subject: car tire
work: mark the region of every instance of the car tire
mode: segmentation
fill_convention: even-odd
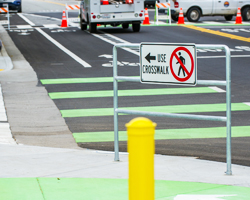
[[[194,7],[195,8],[190,8],[187,13],[187,18],[189,22],[196,22],[200,19],[201,15],[201,12],[198,8]]]
[[[97,29],[97,24],[95,23],[89,23],[89,32],[92,33],[96,33]]]
[[[123,23],[122,25],[123,29],[128,29],[129,28],[129,24],[127,23]]]
[[[140,23],[135,23],[133,24],[132,25],[132,30],[135,32],[139,32],[140,30]]]
[[[22,7],[20,7],[17,12],[20,13],[22,13]]]
[[[242,17],[243,21],[250,21],[250,7],[247,7],[243,9],[242,13]]]
[[[231,21],[233,17],[233,15],[228,15],[224,16],[227,21]]]
[[[171,19],[175,21],[178,21],[179,16],[177,15],[171,15]]]

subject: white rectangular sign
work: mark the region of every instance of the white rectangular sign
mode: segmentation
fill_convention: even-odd
[[[192,85],[196,85],[197,77],[197,69],[196,62],[197,64],[196,48],[195,44],[187,44],[155,43],[140,43],[140,78],[142,83],[154,83],[169,84]]]

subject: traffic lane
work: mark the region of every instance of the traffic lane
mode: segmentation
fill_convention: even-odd
[[[31,64],[37,74],[39,79],[42,78],[46,78],[71,77],[78,77],[79,73],[83,73],[84,67],[70,57],[52,43],[42,35],[34,29],[29,35],[19,35],[18,32],[12,31],[14,32],[9,32],[9,34],[15,43],[17,47],[18,47],[25,57]]]
[[[43,29],[43,31],[53,38],[69,50],[88,63],[93,67],[80,72],[79,70],[77,77],[87,77],[85,76],[92,77],[113,76],[113,71],[112,66],[106,67],[101,66],[104,64],[108,64],[112,63],[112,58],[107,58],[102,55],[108,55],[112,56],[113,52],[113,45],[103,41],[103,40],[98,39],[88,32],[75,28],[71,29],[76,31],[72,32],[55,32],[49,29]],[[139,57],[135,55],[123,50],[119,50],[120,53],[118,59],[120,56],[122,62],[139,63]],[[135,75],[134,71],[128,71],[126,67],[121,67],[118,71],[122,74]],[[138,68],[135,72],[139,74]],[[65,75],[64,78],[68,77],[70,76]]]
[[[226,138],[218,138],[214,139],[200,139],[178,140],[173,139],[169,140],[155,140],[155,154],[169,155],[178,156],[188,156],[197,157],[198,159],[218,161],[221,162],[226,163]],[[250,166],[250,150],[249,152],[250,144],[250,137],[243,137],[241,138],[232,138],[232,163],[246,166]],[[95,142],[93,143],[77,143],[81,147],[91,149],[97,149],[107,151],[114,151],[114,142],[101,142],[97,143]],[[119,141],[119,152],[127,152],[127,142],[123,141]]]
[[[10,25],[28,25],[28,23],[20,17],[19,18],[18,14],[14,13],[10,13]],[[7,20],[6,15],[0,15],[0,20]]]
[[[101,40],[97,39],[87,32],[73,28],[72,28],[66,30],[76,30],[76,32],[52,32],[56,29],[43,29],[43,31],[72,52],[91,65],[91,68],[85,68],[69,56],[38,32],[35,30],[28,35],[21,36],[19,33],[14,31],[9,33],[16,45],[21,50],[25,57],[31,64],[38,75],[39,79],[60,78],[94,77],[113,76],[113,71],[112,67],[102,67],[102,64],[110,64],[110,59],[103,57],[99,57],[100,55],[107,54],[112,55],[112,51],[113,45],[107,43]],[[125,51],[122,53],[124,62],[129,61],[127,62],[139,63],[139,57]],[[129,70],[122,68],[119,71],[124,74]],[[130,71],[128,75],[134,75],[134,72]],[[139,69],[136,70],[139,76]]]
[[[61,11],[65,10],[65,3],[71,3],[78,4],[78,2],[76,1],[42,1],[22,0],[22,7],[23,13],[32,13],[36,12],[51,11]]]
[[[207,44],[224,44],[232,48],[236,46],[245,46],[249,43],[242,41],[228,38],[221,36],[208,33],[199,31],[187,27],[190,26],[160,26],[156,27],[148,26],[141,26],[141,31],[137,33],[126,34],[122,28],[118,28],[114,29],[106,28],[107,29],[101,28],[97,30],[103,30],[103,32],[111,34],[116,36],[122,39],[132,43],[151,42],[177,43],[181,43],[186,44],[184,43]]]
[[[39,15],[41,16],[53,18],[62,19],[62,12],[48,12],[44,13],[43,11],[43,13],[39,12],[32,12],[34,13],[29,13],[32,14]],[[79,15],[79,10],[71,10],[73,11],[68,11],[68,17],[71,18],[77,18]],[[64,9],[61,11],[65,10],[65,6]],[[70,5],[69,2],[68,5]]]

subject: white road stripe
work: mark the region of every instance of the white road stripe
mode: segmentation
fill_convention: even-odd
[[[79,57],[70,51],[58,42],[55,40],[50,36],[39,28],[34,28],[50,41],[63,51],[70,56],[75,60],[86,68],[87,68],[91,67],[91,65],[84,61]],[[21,17],[28,23],[32,26],[36,25],[35,24],[29,20],[24,16],[22,14],[18,13],[19,16]]]
[[[105,33],[101,31],[98,31],[104,34],[103,35],[97,34],[93,34],[92,32],[92,35],[104,41],[113,45],[120,43],[129,43],[130,45],[130,42],[129,42],[117,37],[110,34]],[[137,51],[129,48],[121,48],[123,49],[138,56],[141,54]],[[114,41],[115,40],[117,41]]]
[[[29,25],[16,25],[18,29],[33,29],[33,27]]]
[[[50,36],[42,30],[39,28],[34,28],[50,41],[59,48],[74,59],[75,60],[86,68],[92,67],[91,66],[91,65],[84,61],[79,57],[70,51],[58,42],[55,40]]]
[[[214,86],[212,87],[208,87],[218,92],[223,93],[221,92],[226,92],[226,91],[218,87]]]
[[[249,106],[250,106],[250,102],[242,102],[245,104]]]
[[[56,24],[44,24],[43,26],[46,28],[59,28],[60,26]]]
[[[21,13],[17,13],[17,15],[18,15],[28,23],[29,25],[34,26],[36,25],[28,19],[22,14]]]

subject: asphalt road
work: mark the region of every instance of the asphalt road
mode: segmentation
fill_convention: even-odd
[[[50,96],[54,101],[79,145],[86,148],[105,150],[113,150],[113,118],[112,114],[113,101],[112,94],[113,86],[112,79],[108,80],[108,77],[112,77],[112,49],[114,44],[124,42],[132,43],[151,42],[169,43],[224,44],[231,48],[232,80],[232,125],[233,129],[232,148],[232,163],[250,166],[249,136],[250,110],[249,102],[250,97],[249,88],[250,83],[249,74],[249,68],[250,46],[248,42],[217,35],[181,26],[142,26],[140,33],[134,33],[131,28],[124,30],[120,27],[112,28],[99,27],[97,34],[91,34],[87,31],[81,31],[78,27],[60,28],[46,28],[45,24],[60,24],[61,12],[38,12],[24,16],[37,26],[29,29],[16,27],[16,25],[28,25],[27,21],[19,15],[12,15],[11,20],[12,29],[8,32],[16,45],[37,73],[40,83],[45,86]],[[119,97],[119,107],[150,107],[154,110],[162,110],[167,106],[174,111],[178,106],[182,106],[178,112],[195,114],[225,116],[225,109],[220,106],[226,102],[225,87],[217,87],[216,90],[203,86],[189,87],[121,82],[118,90],[127,90],[134,94]],[[163,132],[156,137],[156,153],[167,155],[193,156],[198,158],[226,162],[226,134],[224,122],[203,121],[154,117],[148,117],[157,124],[157,129]],[[225,63],[224,52],[219,52],[215,50],[208,50],[197,52],[197,74],[198,80],[225,80]],[[119,64],[118,74],[124,76],[139,76],[139,60],[138,51],[129,52],[125,50],[118,50],[118,57]],[[226,26],[222,19],[223,24],[214,26],[200,26],[208,30],[214,30],[242,37],[249,38],[249,26]],[[135,117],[130,115],[119,115],[120,143],[120,151],[126,151],[126,135],[121,131],[125,131],[125,124]],[[174,91],[173,94],[162,95],[165,89]],[[76,56],[92,67],[88,67],[81,62],[77,61]],[[65,48],[73,53],[74,57],[66,53]],[[77,17],[77,13],[70,13],[70,17]],[[139,94],[147,89],[146,95]],[[72,92],[86,92],[79,95]],[[53,83],[45,82],[52,78]],[[149,94],[158,91],[154,96]],[[212,18],[203,18],[208,21]],[[63,46],[55,45],[58,43]],[[193,91],[188,92],[189,88]]]

